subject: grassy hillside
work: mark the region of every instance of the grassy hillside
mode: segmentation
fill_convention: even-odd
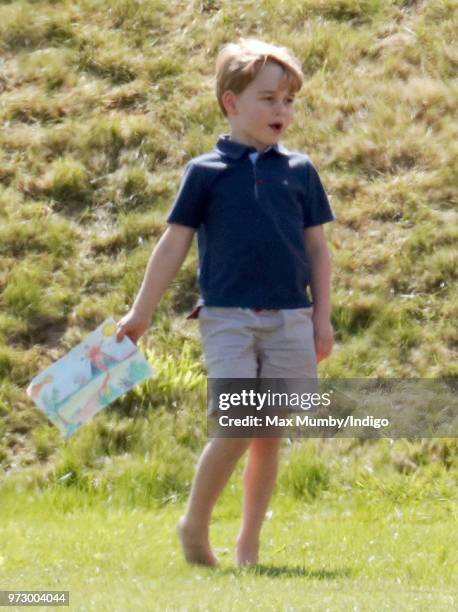
[[[213,94],[213,65],[220,45],[241,35],[252,35],[289,46],[302,62],[306,79],[297,103],[296,119],[283,144],[307,152],[319,170],[339,220],[327,228],[334,261],[333,319],[338,340],[332,357],[321,365],[321,374],[335,377],[372,376],[429,377],[456,376],[457,321],[456,269],[458,135],[452,112],[456,107],[458,57],[452,43],[458,24],[457,3],[453,0],[244,0],[237,2],[210,0],[83,0],[57,2],[24,1],[2,2],[0,10],[0,461],[7,472],[30,464],[34,479],[41,479],[41,463],[57,477],[71,473],[76,480],[85,466],[102,469],[104,456],[151,452],[160,472],[165,450],[158,438],[165,431],[177,443],[165,451],[188,466],[203,440],[201,390],[204,379],[195,324],[183,318],[197,294],[195,247],[155,315],[153,327],[142,345],[161,375],[108,409],[79,432],[67,447],[25,395],[26,385],[37,372],[66,352],[109,315],[119,318],[133,301],[151,251],[164,228],[165,215],[173,199],[186,160],[209,149],[227,128]],[[395,466],[415,468],[426,461],[446,462],[448,443],[417,443],[404,445],[396,456],[380,451]],[[172,468],[155,481],[164,484],[158,496],[186,489],[191,473]]]

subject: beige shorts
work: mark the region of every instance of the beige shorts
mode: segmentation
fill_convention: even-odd
[[[317,379],[317,366],[315,350],[312,317],[313,307],[306,308],[256,311],[248,308],[203,306],[200,310],[198,319],[202,340],[205,364],[209,378],[225,379],[240,378],[282,379],[291,378],[301,379],[306,378]]]

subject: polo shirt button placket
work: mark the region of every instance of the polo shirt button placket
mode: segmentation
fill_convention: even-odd
[[[253,157],[250,153],[250,160],[253,168],[254,184],[254,195],[256,200],[259,200],[259,192],[258,185],[264,183],[263,179],[258,178],[257,171],[257,164],[260,159],[261,154],[260,153],[258,154]]]
[[[258,188],[258,182],[256,171],[256,161],[258,160],[254,160],[253,164],[254,180],[254,191],[255,199],[257,200],[259,199]]]
[[[255,199],[258,200],[259,198],[258,186],[258,182],[256,179],[255,184]]]

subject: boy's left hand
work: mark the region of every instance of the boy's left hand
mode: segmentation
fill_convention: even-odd
[[[330,321],[329,316],[323,316],[318,313],[314,313],[312,317],[314,332],[314,338],[316,357],[318,363],[330,355],[333,345],[333,334],[334,336],[333,328]]]

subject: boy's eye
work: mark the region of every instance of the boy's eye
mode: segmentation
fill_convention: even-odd
[[[274,100],[273,96],[265,96],[267,97],[262,97],[261,100],[271,101]],[[295,103],[294,102],[294,98],[289,98],[285,101],[289,104]]]

